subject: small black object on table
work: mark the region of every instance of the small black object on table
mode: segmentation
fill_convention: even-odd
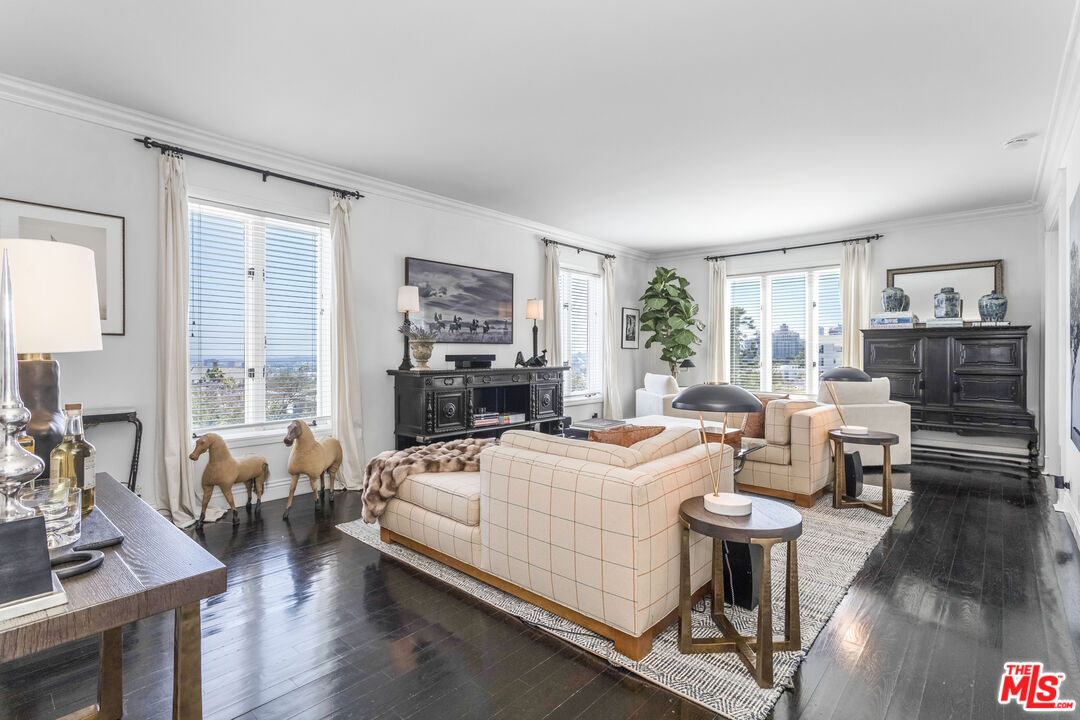
[[[796,539],[802,534],[802,517],[794,508],[767,498],[751,496],[752,512],[744,516],[726,516],[705,511],[703,497],[697,496],[684,501],[680,506],[681,540],[679,627],[679,650],[683,653],[736,652],[761,688],[773,687],[773,651],[801,651]],[[762,567],[760,575],[757,636],[742,636],[724,613],[724,580],[721,544],[718,540],[759,545],[762,550]],[[713,538],[712,581],[712,616],[721,636],[693,639],[691,632],[690,530]],[[787,542],[784,638],[774,638],[772,632],[771,548],[778,542]]]
[[[134,445],[127,486],[131,492],[135,492],[140,453],[143,426],[134,409],[130,408],[88,409],[84,414],[84,425],[89,427],[105,423],[118,422],[128,422],[134,426]]]
[[[892,490],[890,446],[898,444],[899,438],[896,434],[872,430],[863,434],[844,433],[839,430],[831,430],[828,435],[833,445],[834,475],[833,507],[838,509],[859,507],[868,509],[886,516],[892,516]],[[846,485],[844,447],[845,443],[882,446],[883,451],[882,474],[882,499],[880,504],[849,497],[845,494]]]

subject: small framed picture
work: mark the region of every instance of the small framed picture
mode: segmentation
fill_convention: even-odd
[[[71,243],[91,249],[94,254],[98,286],[102,335],[125,335],[125,273],[124,247],[125,221],[123,217],[35,203],[0,198],[0,237],[32,239]]]
[[[622,334],[621,347],[624,349],[639,349],[639,321],[640,311],[636,308],[622,307]]]

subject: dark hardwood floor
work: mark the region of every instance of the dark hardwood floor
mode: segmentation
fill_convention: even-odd
[[[229,567],[229,591],[203,603],[204,710],[206,718],[514,718],[709,718],[709,712],[430,579],[334,529],[334,525],[360,516],[359,494],[339,495],[332,513],[314,514],[310,495],[297,499],[289,524],[280,519],[283,501],[267,503],[260,521],[242,515],[241,525],[211,524],[198,539]],[[1039,660],[1067,676],[1063,697],[1080,700],[1080,560],[1064,518],[1052,510],[1043,480],[913,465],[910,482],[914,497],[868,560],[773,713],[775,718],[998,718],[1023,716],[1015,704],[1005,708],[995,701],[1004,661]],[[95,695],[97,642],[88,640],[0,666],[0,719],[57,717],[90,703]],[[124,628],[125,718],[167,718],[171,708],[172,617],[159,616]]]

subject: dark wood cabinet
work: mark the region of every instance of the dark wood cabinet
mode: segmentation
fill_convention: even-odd
[[[864,370],[873,377],[889,377],[892,399],[911,404],[912,429],[939,430],[965,435],[1007,435],[1025,438],[1028,443],[1029,469],[1038,469],[1038,436],[1034,416],[1027,408],[1027,347],[1028,325],[994,328],[930,328],[863,330]]]
[[[472,436],[497,435],[508,429],[526,429],[534,427],[550,432],[560,432],[570,419],[563,415],[563,377],[568,367],[545,368],[503,368],[495,369],[386,371],[394,378],[394,417],[396,444],[398,449],[415,445]],[[477,426],[477,413],[521,418],[512,422]]]

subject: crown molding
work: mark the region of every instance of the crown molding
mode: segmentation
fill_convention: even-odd
[[[1050,196],[1051,188],[1074,129],[1080,119],[1080,1],[1075,6],[1068,34],[1046,132],[1046,141],[1043,146],[1032,195],[1032,201],[1044,205]]]
[[[379,197],[500,223],[537,234],[537,239],[548,237],[623,257],[646,261],[648,253],[621,245],[603,241],[542,223],[396,183],[215,133],[190,125],[43,84],[0,73],[0,100],[33,108],[137,136],[151,136],[158,140],[243,163],[255,165],[329,185],[355,188],[368,197]]]
[[[1036,214],[1041,211],[1041,204],[1034,202],[1025,202],[925,216],[920,216],[809,234],[786,236],[714,246],[706,246],[669,253],[660,252],[651,254],[649,258],[652,262],[661,261],[670,262],[702,258],[706,255],[724,255],[747,251],[778,250],[785,248],[794,250],[801,245],[840,240],[849,237],[855,237],[879,233],[885,236],[880,242],[887,241],[889,233],[905,230]]]

